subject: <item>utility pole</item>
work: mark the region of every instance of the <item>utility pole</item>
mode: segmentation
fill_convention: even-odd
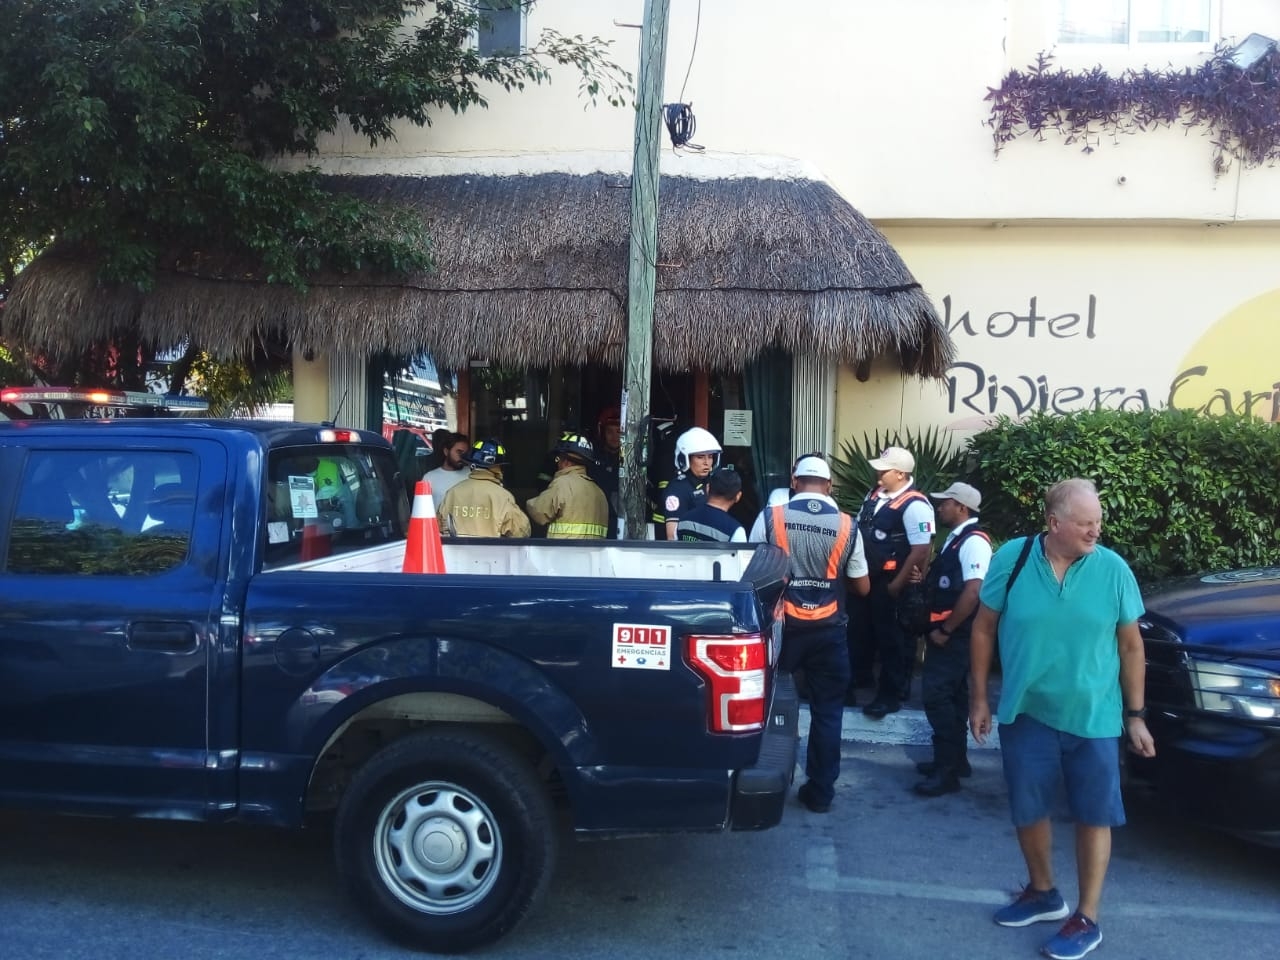
[[[653,315],[656,280],[660,140],[662,128],[662,92],[666,55],[666,40],[670,0],[646,0],[641,32],[631,196],[630,243],[628,294],[628,328],[624,367],[624,382],[620,408],[623,444],[619,479],[627,539],[644,539],[648,511],[646,489],[649,437],[649,401],[651,380]]]

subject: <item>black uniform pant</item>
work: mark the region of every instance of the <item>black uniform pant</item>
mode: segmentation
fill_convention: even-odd
[[[931,726],[935,763],[940,772],[957,773],[967,760],[967,729],[969,698],[970,639],[967,632],[953,634],[943,646],[927,643],[922,674],[922,696],[925,714]]]
[[[850,592],[847,599],[848,620],[846,640],[852,672],[849,692],[851,704],[855,688],[875,686],[874,670],[877,658],[877,646],[875,636],[870,625],[869,598],[857,596]]]
[[[891,576],[872,576],[869,595],[855,606],[861,621],[857,633],[851,628],[847,636],[850,656],[855,676],[871,670],[865,651],[867,643],[871,644],[880,661],[880,669],[875,700],[899,704],[910,675],[906,671],[914,666],[914,637],[911,653],[907,654],[907,641],[898,623],[896,599],[887,592]]]
[[[816,801],[827,803],[831,801],[840,769],[841,735],[845,695],[850,676],[844,624],[796,629],[787,625],[779,665],[785,671],[803,670],[808,689],[810,720],[806,761],[806,774]]]

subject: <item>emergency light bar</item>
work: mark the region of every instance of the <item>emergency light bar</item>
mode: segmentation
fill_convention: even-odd
[[[88,388],[16,387],[0,389],[0,402],[13,404],[50,403],[81,403],[112,407],[166,409],[190,411],[204,411],[208,409],[208,401],[197,397],[164,395],[143,391],[107,390]]]

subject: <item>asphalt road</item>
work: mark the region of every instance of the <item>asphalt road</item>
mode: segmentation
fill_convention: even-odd
[[[1034,957],[1053,925],[1005,931],[989,917],[1025,879],[1006,815],[997,751],[974,752],[975,775],[959,794],[927,801],[910,793],[914,761],[928,754],[910,735],[912,714],[899,715],[894,730],[853,719],[850,711],[843,774],[831,813],[815,816],[793,802],[780,828],[756,834],[696,835],[565,844],[549,897],[526,923],[480,956],[527,960],[625,958],[876,958],[880,960]],[[184,823],[107,821],[2,813],[0,822],[0,958],[105,960],[272,960],[373,960],[416,955],[390,944],[344,901],[332,868],[325,836]],[[1273,960],[1280,937],[1280,854],[1170,820],[1141,804],[1130,809],[1131,825],[1116,832],[1113,864],[1104,901],[1102,958]],[[1075,891],[1068,824],[1062,823],[1056,860],[1060,885],[1070,901]]]

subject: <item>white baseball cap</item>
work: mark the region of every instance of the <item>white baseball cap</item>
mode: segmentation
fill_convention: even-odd
[[[805,477],[816,478],[830,481],[832,477],[829,466],[823,459],[813,456],[809,456],[801,459],[795,466],[794,475],[797,478]]]
[[[914,471],[915,463],[914,457],[907,449],[891,446],[884,449],[878,458],[869,460],[870,465],[875,471],[897,470],[909,474]]]

